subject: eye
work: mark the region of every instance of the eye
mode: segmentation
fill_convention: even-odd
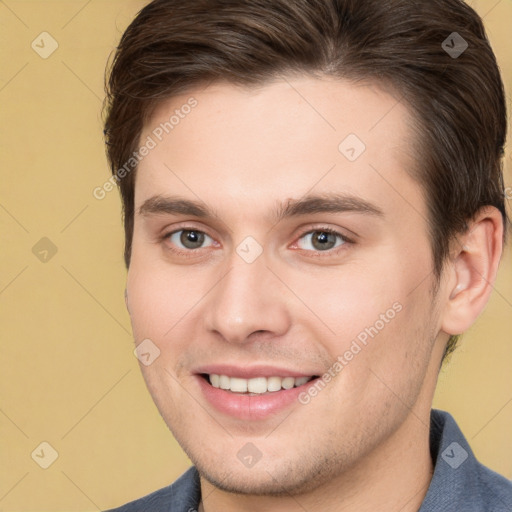
[[[195,229],[181,229],[174,232],[167,234],[164,238],[180,249],[192,250],[201,248],[207,238],[210,242],[210,246],[213,239],[205,233]]]
[[[347,243],[349,240],[340,233],[332,229],[322,228],[303,234],[299,240],[306,240],[302,247],[299,244],[299,248],[306,250],[318,251],[323,252],[331,250]]]

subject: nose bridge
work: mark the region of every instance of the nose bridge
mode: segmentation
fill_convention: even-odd
[[[279,282],[266,265],[266,259],[261,255],[251,262],[245,260],[237,254],[233,253],[228,270],[212,290],[205,310],[206,328],[210,331],[216,331],[227,341],[241,343],[247,340],[251,333],[258,331],[265,331],[275,335],[280,335],[288,329],[289,316]]]

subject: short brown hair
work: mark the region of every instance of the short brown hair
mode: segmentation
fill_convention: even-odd
[[[410,172],[424,188],[428,210],[434,274],[438,280],[453,237],[467,229],[468,223],[483,205],[493,205],[502,213],[505,229],[509,224],[505,204],[505,191],[501,164],[506,136],[506,108],[504,90],[498,67],[480,18],[474,10],[460,0],[186,0],[154,0],[141,10],[122,36],[111,66],[107,84],[105,131],[109,163],[119,185],[123,203],[125,234],[125,264],[129,267],[134,221],[134,190],[136,166],[121,179],[117,173],[138,147],[142,127],[160,101],[199,85],[222,80],[241,85],[260,85],[285,73],[331,76],[351,80],[362,80],[392,88],[409,106],[417,124],[415,149],[418,167]],[[460,56],[448,51],[456,41],[468,46]],[[446,352],[453,350],[457,337],[451,337]]]

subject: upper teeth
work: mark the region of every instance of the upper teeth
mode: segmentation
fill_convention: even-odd
[[[290,389],[304,384],[313,378],[311,377],[302,377],[298,378],[290,377],[258,377],[249,379],[230,377],[225,375],[209,374],[209,380],[212,386],[218,388],[234,392],[247,393],[245,392],[261,394],[274,391],[278,391],[282,389]]]

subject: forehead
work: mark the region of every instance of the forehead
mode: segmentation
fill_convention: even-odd
[[[375,196],[383,206],[397,206],[397,195],[420,197],[418,186],[407,173],[415,163],[412,154],[411,116],[408,108],[398,98],[374,86],[338,80],[300,77],[276,80],[262,86],[248,88],[226,83],[215,83],[163,101],[154,111],[140,138],[141,144],[150,139],[154,141],[154,146],[139,164],[136,183],[136,208],[154,194],[176,193],[213,203],[220,208],[245,205],[248,209],[264,203],[273,204],[277,198],[302,196],[309,191],[324,193],[335,189],[346,194]],[[236,199],[232,204],[226,198]]]

